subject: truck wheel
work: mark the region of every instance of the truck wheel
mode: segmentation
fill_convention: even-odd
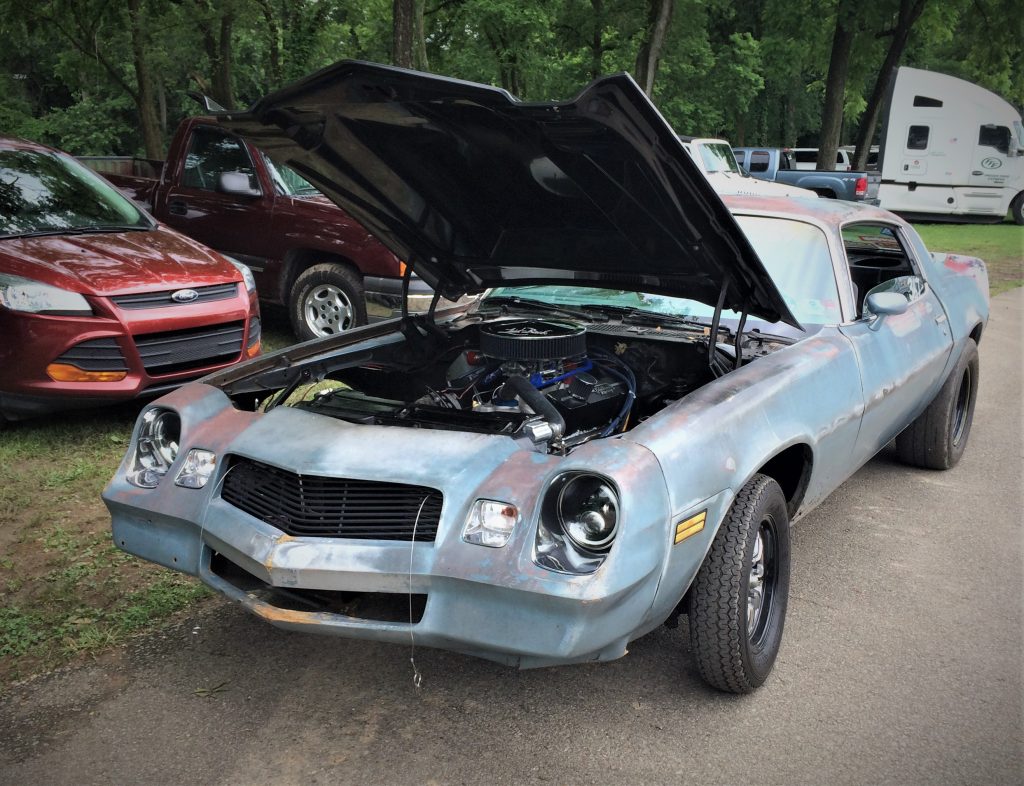
[[[1012,201],[1010,207],[1011,216],[1015,224],[1020,225],[1024,225],[1024,192],[1020,192]]]
[[[719,530],[691,588],[689,616],[690,643],[699,671],[704,680],[719,690],[735,693],[748,693],[762,684],[772,669],[781,642],[787,605],[790,574],[790,531],[786,500],[777,482],[766,475],[756,475],[740,491]]]
[[[917,467],[942,470],[951,468],[959,461],[965,449],[972,423],[979,378],[979,358],[977,346],[973,339],[968,339],[957,365],[927,409],[896,438],[896,447],[900,461]]]
[[[299,275],[291,290],[289,302],[289,310],[294,334],[301,341],[338,334],[352,328],[366,323],[366,310],[362,282],[357,273],[339,264],[323,263],[311,266]]]

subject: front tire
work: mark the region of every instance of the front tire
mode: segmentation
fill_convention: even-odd
[[[901,461],[917,467],[940,470],[952,468],[960,459],[965,449],[972,423],[979,378],[979,358],[977,346],[973,339],[968,339],[957,365],[927,409],[896,438],[896,450]]]
[[[1024,192],[1020,192],[1012,201],[1010,207],[1011,216],[1015,224],[1020,225],[1024,225]]]
[[[289,299],[289,310],[293,331],[299,340],[303,341],[337,334],[366,323],[366,309],[362,280],[356,272],[340,264],[324,263],[311,266],[300,274],[292,287]]]
[[[740,490],[717,534],[692,586],[689,614],[690,642],[699,672],[704,680],[719,690],[735,693],[750,693],[764,682],[773,667],[781,642],[787,606],[790,575],[790,527],[785,497],[775,480],[765,475],[756,475]]]

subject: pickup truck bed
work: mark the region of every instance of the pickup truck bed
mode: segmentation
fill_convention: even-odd
[[[855,201],[877,206],[879,202],[878,191],[882,179],[878,171],[864,172],[826,170],[798,170],[790,151],[782,148],[738,147],[732,149],[739,163],[753,177],[772,182],[783,183],[811,190],[823,197]]]

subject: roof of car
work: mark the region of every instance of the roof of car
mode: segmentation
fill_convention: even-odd
[[[742,196],[724,195],[723,200],[732,213],[759,212],[795,217],[805,216],[836,227],[857,220],[870,220],[875,219],[902,222],[900,218],[889,211],[869,205],[847,201],[824,198]]]

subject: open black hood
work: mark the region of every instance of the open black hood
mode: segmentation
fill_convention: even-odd
[[[275,161],[295,169],[359,221],[430,284],[452,299],[493,286],[543,283],[578,284],[680,295],[714,305],[726,284],[725,307],[798,326],[753,249],[715,192],[681,147],[674,132],[627,73],[596,80],[572,100],[561,103],[523,103],[499,88],[369,63],[342,61],[262,98],[245,111],[218,114],[218,123],[259,146]]]

